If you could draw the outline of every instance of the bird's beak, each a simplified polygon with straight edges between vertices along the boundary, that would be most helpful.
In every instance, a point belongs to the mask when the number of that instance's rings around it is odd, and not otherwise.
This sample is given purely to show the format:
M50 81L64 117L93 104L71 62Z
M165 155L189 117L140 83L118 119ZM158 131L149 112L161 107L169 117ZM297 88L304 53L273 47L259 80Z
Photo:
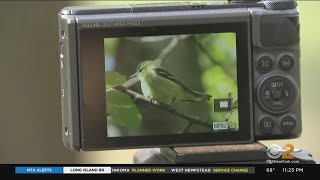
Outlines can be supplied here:
M135 73L128 78L133 78L137 76L138 72Z

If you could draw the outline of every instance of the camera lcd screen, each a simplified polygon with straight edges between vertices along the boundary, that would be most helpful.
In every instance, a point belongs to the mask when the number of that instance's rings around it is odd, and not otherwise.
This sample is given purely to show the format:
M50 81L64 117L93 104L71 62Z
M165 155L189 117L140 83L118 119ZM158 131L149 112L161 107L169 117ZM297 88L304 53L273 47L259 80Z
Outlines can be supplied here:
M235 32L222 32L220 33L209 33L189 34L108 38L104 38L105 77L106 97L106 109L107 137L140 136L165 135L174 134L213 133L225 131L239 131L238 105L237 52L237 37Z
M166 26L152 26L129 28L113 28L90 30L81 30L80 35L80 84L81 115L82 150L102 149L165 146L192 145L252 141L251 86L250 41L248 34L249 25L244 21L243 23L228 23Z

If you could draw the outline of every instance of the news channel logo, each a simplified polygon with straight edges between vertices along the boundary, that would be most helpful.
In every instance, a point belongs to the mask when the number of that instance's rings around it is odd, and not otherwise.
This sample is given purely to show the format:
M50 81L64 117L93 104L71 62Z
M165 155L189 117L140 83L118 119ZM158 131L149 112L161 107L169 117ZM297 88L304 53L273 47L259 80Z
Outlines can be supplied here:
M267 163L297 163L293 154L296 152L300 152L301 150L294 147L294 145L290 144L286 144L283 146L282 147L276 144L273 144L267 148L267 154L271 160L267 160ZM281 161L278 161L279 160Z

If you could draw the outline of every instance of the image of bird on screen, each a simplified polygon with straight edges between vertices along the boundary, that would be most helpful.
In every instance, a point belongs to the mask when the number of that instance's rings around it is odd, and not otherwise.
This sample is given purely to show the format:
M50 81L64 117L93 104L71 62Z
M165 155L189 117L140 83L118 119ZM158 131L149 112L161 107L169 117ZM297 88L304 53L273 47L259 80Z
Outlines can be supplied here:
M174 103L178 101L191 101L210 100L211 96L206 94L201 93L194 91L189 88L182 82L169 72L163 68L155 61L143 61L138 65L137 72L130 78L137 76L141 84L141 88L143 95L152 100L155 100L170 106Z
M104 38L105 62L106 104L107 137L166 135L192 133L213 133L219 131L239 131L238 106L237 68L236 33L209 33L203 34L168 35L134 37ZM219 126L214 125L219 122Z

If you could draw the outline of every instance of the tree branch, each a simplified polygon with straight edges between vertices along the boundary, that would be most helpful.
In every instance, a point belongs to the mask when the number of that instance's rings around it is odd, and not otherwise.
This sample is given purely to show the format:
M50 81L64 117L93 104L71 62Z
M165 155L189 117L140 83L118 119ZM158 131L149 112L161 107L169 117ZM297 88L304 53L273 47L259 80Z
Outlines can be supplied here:
M175 36L174 36L171 41L166 47L166 48L163 49L156 60L154 61L158 61L161 66L164 62L166 58L169 54L177 45L180 39L179 37Z
M136 77L129 79L120 86L122 86L126 88L129 88L139 82L139 79Z
M164 110L172 114L188 121L189 121L189 123L197 124L205 127L212 128L212 124L210 122L203 120L202 120L198 117L193 116L185 114L181 112L179 112L167 105L159 102L153 101L152 101L144 96L123 86L120 85L113 88L129 95L130 97L134 99L134 101L139 100L150 105L159 109Z

